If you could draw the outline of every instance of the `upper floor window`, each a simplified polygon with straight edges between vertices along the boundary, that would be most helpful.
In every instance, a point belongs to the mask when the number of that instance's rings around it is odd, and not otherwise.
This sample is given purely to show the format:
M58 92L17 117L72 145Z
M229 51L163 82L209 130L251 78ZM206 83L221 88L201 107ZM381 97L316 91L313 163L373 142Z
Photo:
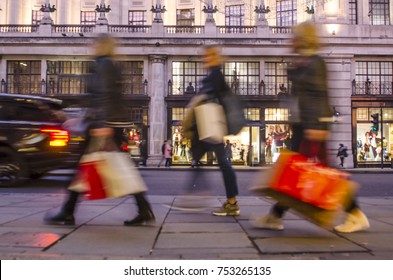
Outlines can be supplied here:
M128 14L128 24L131 25L145 25L147 20L147 15L146 11L136 10L134 11L130 10Z
M369 0L369 10L368 15L370 19L370 24L373 25L389 25L390 23L389 4L389 0Z
M244 95L259 95L260 64L257 62L226 62L224 65L223 72L226 81L230 86L232 90L235 94Z
M276 5L276 25L279 26L292 26L296 24L297 22L297 11L296 7L297 5L297 1L295 0L277 0Z
M87 76L91 71L93 61L47 61L47 81L46 90L47 94L53 95L60 94L81 94L87 92Z
M181 26L190 26L194 25L195 20L195 16L194 9L177 9L176 20L176 25Z
M143 61L120 61L118 63L120 67L121 71L122 79L121 77L122 83L122 92L125 94L146 94L144 86L143 77L143 65L144 67Z
M245 15L244 10L244 5L234 5L230 6L226 6L225 9L225 25L228 26L244 26L244 19Z
M82 25L92 25L96 24L97 17L97 13L94 11L81 11L81 15L80 22Z
M19 94L42 94L41 85L41 61L7 61L7 89L8 93Z
M349 0L349 20L350 24L358 24L358 5L357 0Z
M353 84L353 94L369 94L374 95L387 94L392 95L393 79L393 62L388 61L384 62L378 61L357 61L356 64L356 78Z
M207 72L204 67L202 62L192 62L176 61L172 63L172 87L168 90L170 90L170 94L177 95L181 95L185 93L189 93L198 92L200 87L201 80L206 76ZM193 92L186 89L191 86L194 88Z
M32 10L32 25L39 25L43 16L43 12L39 10Z
M267 62L265 65L265 92L264 94L268 95L272 95L287 94L289 91L289 82L287 76L287 63L283 62Z

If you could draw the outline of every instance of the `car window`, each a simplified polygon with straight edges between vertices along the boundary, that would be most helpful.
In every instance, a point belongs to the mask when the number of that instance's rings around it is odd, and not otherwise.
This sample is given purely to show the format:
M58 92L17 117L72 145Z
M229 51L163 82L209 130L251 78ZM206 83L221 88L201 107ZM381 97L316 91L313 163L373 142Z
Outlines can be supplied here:
M14 117L14 112L13 108L9 107L11 106L5 102L1 102L0 105L0 120L12 120Z
M60 106L56 105L49 105L52 103L46 103L36 100L28 102L22 101L16 101L7 102L5 101L0 103L0 118L3 120L26 121L39 122L58 122L62 123L65 121L66 117Z

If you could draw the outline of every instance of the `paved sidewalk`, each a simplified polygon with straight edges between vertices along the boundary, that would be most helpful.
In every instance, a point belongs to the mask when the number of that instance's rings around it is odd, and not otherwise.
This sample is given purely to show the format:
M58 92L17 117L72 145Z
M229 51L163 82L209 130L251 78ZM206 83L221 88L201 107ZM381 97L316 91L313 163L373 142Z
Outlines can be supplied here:
M241 208L241 215L237 217L215 217L210 214L211 209L199 212L183 212L169 208L165 204L170 204L180 197L168 196L148 196L157 218L156 225L140 227L126 227L122 225L124 220L132 217L137 213L133 197L92 201L82 201L76 213L77 224L73 226L57 226L45 225L41 220L48 210L57 211L66 196L61 194L0 194L0 259L141 259L145 260L158 259L276 259L280 260L297 259L332 259L336 260L347 259L354 260L363 259L370 260L393 259L393 197L379 198L360 198L360 204L370 220L371 228L364 232L348 234L339 234L318 227L288 212L284 224L286 230L279 232L257 229L250 224L250 217L260 213L267 213L272 202L259 197L239 197L239 204ZM207 197L206 201L214 208L220 206L225 197Z

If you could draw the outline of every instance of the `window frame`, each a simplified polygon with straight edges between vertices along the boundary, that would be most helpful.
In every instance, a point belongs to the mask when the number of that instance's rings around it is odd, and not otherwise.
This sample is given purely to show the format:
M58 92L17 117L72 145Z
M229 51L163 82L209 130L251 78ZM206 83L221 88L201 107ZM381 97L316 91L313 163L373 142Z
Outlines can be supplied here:
M373 25L390 25L390 0L369 0L369 11L368 15L370 20L370 24Z
M293 26L297 24L297 0L277 0L276 3L276 25L281 27L286 26Z
M242 5L233 5L225 6L225 26L244 26L245 24L245 8L244 4L240 4Z
M7 60L7 74L7 92L11 94L26 94L30 95L35 94L42 94L41 75L41 60Z

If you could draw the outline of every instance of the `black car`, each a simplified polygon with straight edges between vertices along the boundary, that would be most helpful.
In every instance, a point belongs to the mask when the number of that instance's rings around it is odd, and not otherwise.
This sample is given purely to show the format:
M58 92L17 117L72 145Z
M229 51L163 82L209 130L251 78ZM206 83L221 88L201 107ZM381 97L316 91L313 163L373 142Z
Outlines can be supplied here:
M83 146L80 142L75 141L71 138L68 130L62 126L67 117L62 108L62 101L57 99L47 98L33 96L10 94L0 94L0 187L12 186L22 181L26 178L37 178L49 171L61 168L75 167Z

